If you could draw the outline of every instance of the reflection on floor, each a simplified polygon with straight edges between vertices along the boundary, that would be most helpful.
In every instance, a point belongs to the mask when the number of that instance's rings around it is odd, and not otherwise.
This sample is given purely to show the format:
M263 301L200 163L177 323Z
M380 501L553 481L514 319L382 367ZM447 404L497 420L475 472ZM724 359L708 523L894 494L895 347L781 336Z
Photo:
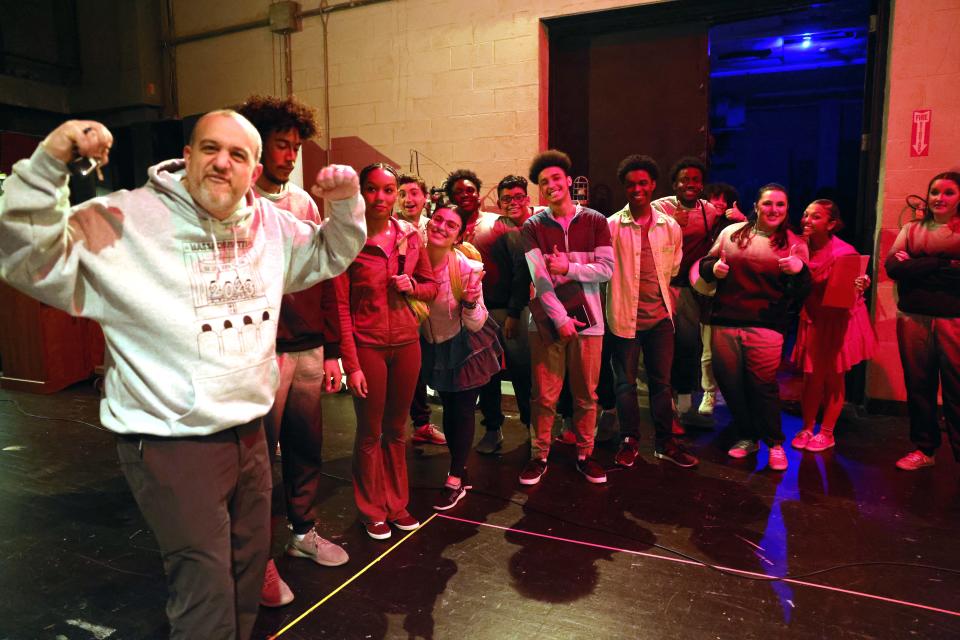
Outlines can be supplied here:
M469 465L474 489L457 507L434 519L378 560L401 536L380 543L369 540L358 525L349 482L354 416L349 396L326 397L325 480L317 511L321 532L344 546L352 556L348 565L332 569L280 554L287 534L280 507L274 507L274 549L280 571L297 596L282 610L261 610L254 638L275 634L371 563L367 570L283 633L280 638L382 639L753 638L765 637L960 638L960 577L955 544L960 526L960 469L943 446L935 467L914 473L897 472L892 462L908 449L906 421L898 418L846 416L838 429L837 448L818 455L789 450L789 471L780 474L766 469L766 451L740 462L724 455L734 436L726 427L692 432L689 443L703 462L692 472L654 459L646 441L641 462L628 470L613 469L614 444L601 445L597 456L610 469L608 485L588 485L573 467L573 448L556 445L541 485L521 490L515 479L528 454L527 435L513 414L505 424L502 456L472 456ZM167 633L164 615L165 587L155 541L139 514L119 470L111 434L97 429L97 397L88 384L48 397L0 391L0 639L163 638ZM411 512L425 520L445 474L448 457L445 447L410 446ZM868 564L879 560L953 568L953 573L932 568ZM799 427L797 418L784 414L787 437ZM716 423L725 426L729 417L721 405ZM770 582L766 577L787 574L796 580ZM726 567L726 572L704 567L699 562ZM25 413L87 423L29 417Z

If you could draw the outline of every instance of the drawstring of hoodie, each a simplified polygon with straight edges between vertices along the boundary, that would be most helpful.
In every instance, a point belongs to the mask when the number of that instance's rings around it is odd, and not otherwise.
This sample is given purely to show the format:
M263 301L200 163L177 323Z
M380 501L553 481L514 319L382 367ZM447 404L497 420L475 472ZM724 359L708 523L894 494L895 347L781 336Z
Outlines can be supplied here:
M224 264L221 258L221 244L217 242L213 219L209 217L206 218L208 231L213 244L213 251L218 275L224 271ZM230 224L233 240L233 255L228 266L237 269L237 261L239 254L239 239L236 224Z

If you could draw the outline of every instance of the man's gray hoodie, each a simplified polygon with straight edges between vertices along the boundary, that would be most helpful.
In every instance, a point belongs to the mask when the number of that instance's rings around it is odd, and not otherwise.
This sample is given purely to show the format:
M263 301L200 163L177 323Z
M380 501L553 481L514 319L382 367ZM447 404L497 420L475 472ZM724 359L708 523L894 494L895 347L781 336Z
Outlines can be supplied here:
M107 345L105 395L100 411L101 423L114 432L174 436L208 435L263 416L272 405L278 374L275 356L276 325L282 294L303 289L344 272L362 247L367 236L361 195L332 203L331 213L321 225L304 222L248 191L242 207L221 222L196 205L182 184L184 160L169 160L151 168L146 186L132 191L121 191L69 208L66 166L39 147L30 158L16 163L0 204L0 276L13 286L47 304L100 323Z

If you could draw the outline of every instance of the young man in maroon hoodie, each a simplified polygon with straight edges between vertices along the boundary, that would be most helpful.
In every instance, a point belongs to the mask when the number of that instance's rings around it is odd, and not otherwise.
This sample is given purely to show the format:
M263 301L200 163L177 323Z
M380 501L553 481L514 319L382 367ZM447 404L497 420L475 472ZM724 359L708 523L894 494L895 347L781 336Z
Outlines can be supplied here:
M276 346L280 377L273 408L264 418L268 452L273 453L279 441L282 454L281 465L287 514L292 526L292 533L286 545L287 555L308 558L323 566L340 566L349 560L343 548L318 535L311 510L316 501L321 476L322 424L321 393L339 391L341 382L335 300L332 281L328 280L303 291L283 295L278 326ZM273 97L253 96L238 110L256 127L264 142L261 160L264 168L254 187L257 194L300 219L320 223L322 218L317 205L306 191L289 181L302 143L315 135L317 128L313 109L291 98L283 100ZM261 594L261 605L271 607L284 606L293 600L293 593L281 578L272 559L268 561Z

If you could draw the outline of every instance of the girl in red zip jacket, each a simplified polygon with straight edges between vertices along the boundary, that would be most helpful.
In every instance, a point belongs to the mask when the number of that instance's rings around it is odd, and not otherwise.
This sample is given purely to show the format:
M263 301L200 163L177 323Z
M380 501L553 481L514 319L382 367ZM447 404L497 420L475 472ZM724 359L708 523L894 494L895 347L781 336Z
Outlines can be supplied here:
M437 286L418 228L391 217L397 194L397 173L392 167L378 163L365 167L360 173L361 192L366 204L367 241L352 265L335 281L341 340L341 356L354 403L357 420L353 470L355 500L368 535L375 539L387 539L391 534L389 523L402 530L415 530L420 523L406 511L409 495L405 455L405 423L420 369L419 319L414 310L436 297Z

